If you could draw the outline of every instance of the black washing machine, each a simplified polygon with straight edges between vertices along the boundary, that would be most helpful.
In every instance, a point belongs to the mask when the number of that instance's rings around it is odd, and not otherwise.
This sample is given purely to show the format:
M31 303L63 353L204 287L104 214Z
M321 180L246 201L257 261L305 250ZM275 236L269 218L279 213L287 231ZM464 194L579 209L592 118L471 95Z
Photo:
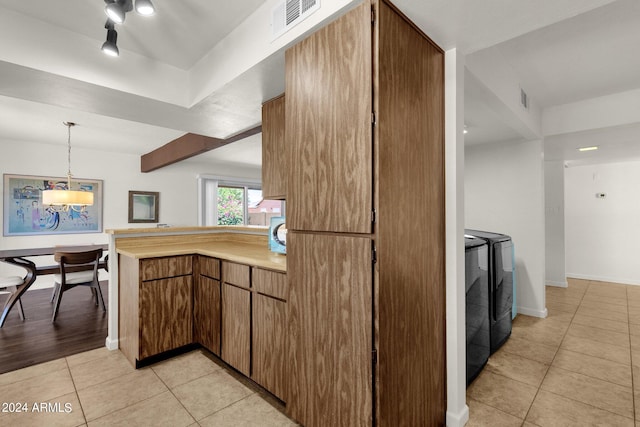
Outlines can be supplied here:
M476 378L486 364L490 355L491 342L490 337L489 305L488 248L486 241L482 239L465 236L465 295L466 317L465 321L466 339L466 376L467 386Z
M510 336L512 327L513 285L514 262L513 257L513 244L510 236L498 233L475 230L465 230L465 234L484 240L488 244L489 286L489 299L490 309L489 313L491 342L491 354L498 350Z

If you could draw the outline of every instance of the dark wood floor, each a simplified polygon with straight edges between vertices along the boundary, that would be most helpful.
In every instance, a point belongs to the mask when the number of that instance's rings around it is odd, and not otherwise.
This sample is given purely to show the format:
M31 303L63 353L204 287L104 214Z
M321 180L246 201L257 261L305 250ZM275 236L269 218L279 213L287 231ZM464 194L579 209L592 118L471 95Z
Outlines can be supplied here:
M92 302L91 289L83 287L76 287L64 293L55 324L51 322L53 306L49 301L52 289L45 289L28 291L22 299L26 320L21 322L17 307L13 308L0 332L0 374L44 362L90 350L104 346L107 334L108 316ZM108 282L102 282L101 288L108 308ZM0 308L4 306L7 294L1 294L0 299Z

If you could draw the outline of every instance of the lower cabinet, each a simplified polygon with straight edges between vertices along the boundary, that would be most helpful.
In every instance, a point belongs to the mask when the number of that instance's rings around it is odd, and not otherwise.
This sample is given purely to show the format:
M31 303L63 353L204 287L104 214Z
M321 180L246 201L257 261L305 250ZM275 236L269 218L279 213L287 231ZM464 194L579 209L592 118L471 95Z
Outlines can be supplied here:
M199 343L241 373L250 378L281 400L285 400L286 338L288 286L285 273L278 272L203 256L180 256L140 260L120 255L119 261L120 296L119 313L119 339L120 349L134 366L146 358L193 343Z
M119 255L119 346L122 352L133 365L137 366L139 361L166 351L175 349L193 342L193 279L192 256L181 256L146 259L141 260Z
M192 276L180 276L180 277L142 282L140 289L141 308L140 315L140 360L151 356L189 344L193 342L192 331Z
M220 357L221 327L221 303L220 260L215 258L203 256L198 256L198 273L194 285L194 310L193 314L194 330L194 340L213 353Z
M221 285L219 280L216 280L203 275L200 275L194 287L194 311L193 315L194 325L194 341L199 343L213 353L220 357L221 323Z
M222 351L221 358L230 365L246 376L250 376L251 314L251 290L240 288L223 282L222 289Z
M286 332L286 274L253 267L249 272L249 267L244 265L229 263L222 261L222 349L221 358L227 363L262 386L281 400L285 398L285 360L284 355Z
M267 296L255 293L253 297L252 340L252 373L251 378L281 400L285 400L285 354L286 302Z

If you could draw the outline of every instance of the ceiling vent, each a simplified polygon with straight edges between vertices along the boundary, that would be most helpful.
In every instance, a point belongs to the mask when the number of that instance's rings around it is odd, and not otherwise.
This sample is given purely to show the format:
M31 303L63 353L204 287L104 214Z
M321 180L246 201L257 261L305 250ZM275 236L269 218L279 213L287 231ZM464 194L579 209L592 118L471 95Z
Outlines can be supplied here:
M272 12L272 40L277 38L289 30L319 9L320 7L320 0L284 0L275 7Z

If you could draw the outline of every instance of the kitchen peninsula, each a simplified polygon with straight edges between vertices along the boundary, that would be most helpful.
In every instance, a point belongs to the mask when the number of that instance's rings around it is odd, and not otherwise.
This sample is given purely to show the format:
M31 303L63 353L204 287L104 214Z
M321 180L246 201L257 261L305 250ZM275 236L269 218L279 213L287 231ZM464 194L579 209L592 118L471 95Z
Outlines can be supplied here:
M198 227L108 230L110 245L111 268L108 348L118 348L135 367L152 357L192 344L200 344L240 372L249 377L281 399L284 398L283 360L286 302L288 297L286 277L286 256L269 252L267 235L268 229L264 227L219 226L215 227Z

